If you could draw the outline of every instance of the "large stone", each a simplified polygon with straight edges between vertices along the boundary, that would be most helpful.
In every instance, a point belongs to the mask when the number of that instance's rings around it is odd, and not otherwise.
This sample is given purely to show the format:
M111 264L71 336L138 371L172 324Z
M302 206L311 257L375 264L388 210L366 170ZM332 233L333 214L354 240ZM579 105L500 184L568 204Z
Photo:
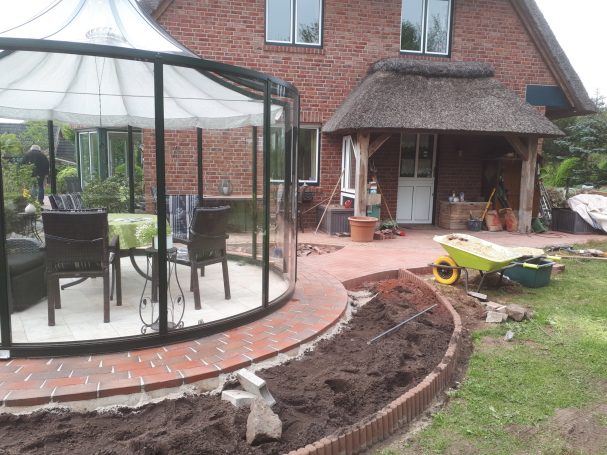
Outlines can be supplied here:
M510 304L506 306L506 310L509 317L514 320L519 322L525 319L527 311L526 308L516 304Z
M273 412L268 404L263 399L255 399L251 405L251 411L247 419L246 440L248 444L253 446L273 441L280 441L282 434L282 423L278 415Z
M504 322L507 319L508 315L500 312L492 311L488 311L487 313L486 322L491 323L500 323Z

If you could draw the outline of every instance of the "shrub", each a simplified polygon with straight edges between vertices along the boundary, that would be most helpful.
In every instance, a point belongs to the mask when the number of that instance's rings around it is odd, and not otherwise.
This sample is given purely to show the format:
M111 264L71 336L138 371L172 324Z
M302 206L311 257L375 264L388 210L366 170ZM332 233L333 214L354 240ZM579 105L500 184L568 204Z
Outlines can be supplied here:
M66 180L68 178L78 177L78 169L74 166L67 166L57 173L56 179L57 189L58 192L65 192L68 190Z
M128 187L123 184L117 177L112 177L105 180L97 178L87 183L86 187L83 191L82 196L83 206L90 208L105 208L110 212L126 212L128 209Z

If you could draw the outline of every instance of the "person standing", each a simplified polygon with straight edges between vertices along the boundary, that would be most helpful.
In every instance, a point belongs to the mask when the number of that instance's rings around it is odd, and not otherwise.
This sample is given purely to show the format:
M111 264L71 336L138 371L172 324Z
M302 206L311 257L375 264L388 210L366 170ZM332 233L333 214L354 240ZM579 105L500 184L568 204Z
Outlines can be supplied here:
M21 163L26 164L32 164L33 166L32 176L36 177L37 181L37 188L35 192L38 200L42 205L44 200L44 188L46 177L49 175L50 165L48 158L43 154L39 145L34 144L30 147L29 151L25 153Z

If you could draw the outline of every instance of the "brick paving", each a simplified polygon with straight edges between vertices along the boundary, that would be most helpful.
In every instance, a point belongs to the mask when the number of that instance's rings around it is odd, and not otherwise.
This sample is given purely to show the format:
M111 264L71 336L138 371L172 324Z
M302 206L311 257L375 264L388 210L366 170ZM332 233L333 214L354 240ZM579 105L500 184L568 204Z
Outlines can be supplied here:
M250 324L212 336L162 347L112 354L63 358L32 359L20 358L0 362L0 399L3 406L12 408L87 400L108 399L131 394L142 394L188 385L219 376L289 351L315 338L335 324L344 314L348 298L342 282L371 273L402 268L423 268L444 252L440 246L431 240L433 236L449 232L439 229L407 229L405 237L368 243L353 243L348 239L307 232L298 234L300 243L343 245L339 251L329 254L299 258L297 288L292 300L276 312ZM590 240L605 240L604 236L555 233L524 235L481 232L478 236L502 245L539 247L586 242Z

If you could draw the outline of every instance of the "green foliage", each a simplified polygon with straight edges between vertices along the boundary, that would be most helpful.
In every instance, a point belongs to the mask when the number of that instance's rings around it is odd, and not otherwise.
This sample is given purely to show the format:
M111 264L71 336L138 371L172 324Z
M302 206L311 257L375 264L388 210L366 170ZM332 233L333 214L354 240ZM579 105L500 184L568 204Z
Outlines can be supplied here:
M70 125L66 124L62 124L60 128L61 128L61 131L63 138L73 144L75 144L75 132L73 128Z
M128 186L124 185L122 179L113 177L103 180L96 178L88 182L82 193L82 199L84 207L93 208L106 208L110 212L126 212L128 209L128 194L129 196Z
M560 173L568 175L564 178L572 185L584 183L590 183L601 186L607 183L607 110L603 97L597 97L595 102L599 111L595 114L586 116L558 120L554 122L568 135L562 138L545 140L544 151L545 161L544 170L548 169L549 173L555 169L549 167L555 165L560 168L559 163L566 164ZM557 183L545 179L545 184L565 185L566 183L557 178ZM578 158L578 161L565 163L572 157Z
M135 193L137 195L143 194L144 181L143 180L143 170L141 166L135 165L133 171L134 171ZM125 164L121 164L115 167L115 178L120 178L123 183L128 187L128 179L127 172Z
M66 178L78 177L78 169L74 166L65 166L62 170L58 172L56 177L57 189L58 192L67 192L67 187Z
M0 134L0 155L3 157L16 157L22 154L23 147L21 143L18 139L16 135L11 133Z
M49 145L48 140L48 129L47 122L43 121L31 121L26 123L26 129L21 133L19 137L24 149L28 150L34 143L40 146L42 150L48 149Z
M4 196L5 201L8 200L14 200L20 197L23 197L23 191L25 190L29 191L35 183L35 179L32 175L33 164L21 164L17 162L2 162L2 172Z
M567 184L567 179L572 177L574 171L580 163L581 159L577 157L570 157L561 162L558 166L554 178L554 186L563 186Z
M534 319L520 323L509 323L493 328L474 332L475 350L461 388L449 393L450 405L433 418L432 424L416 437L408 446L390 453L399 454L453 453L514 454L531 453L528 448L533 447L533 453L541 454L572 453L563 441L563 435L554 424L553 416L557 410L573 408L577 415L585 415L589 407L605 406L604 386L607 380L607 332L605 324L607 313L604 297L607 293L607 278L604 264L599 261L578 261L568 260L566 272L552 279L548 286L536 289L526 289L521 293L513 294L504 289L490 292L490 299L502 303L517 303L532 309L535 313ZM512 342L503 341L504 335L509 329L515 334ZM599 249L607 249L607 243L587 246Z

